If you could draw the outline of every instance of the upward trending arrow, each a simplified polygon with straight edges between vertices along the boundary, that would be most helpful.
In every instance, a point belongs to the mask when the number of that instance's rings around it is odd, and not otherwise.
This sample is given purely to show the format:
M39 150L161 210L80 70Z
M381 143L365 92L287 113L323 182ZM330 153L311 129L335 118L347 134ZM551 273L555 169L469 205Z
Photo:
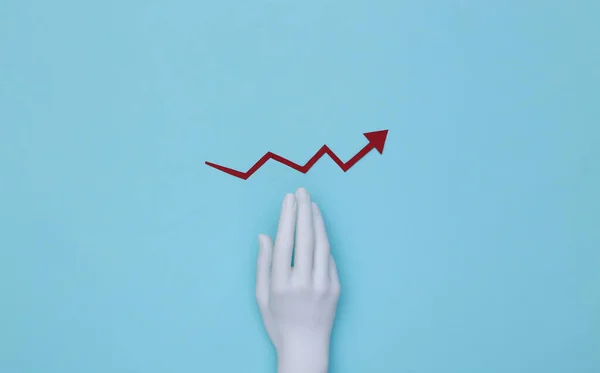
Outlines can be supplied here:
M388 130L377 131L364 133L369 143L363 148L347 162L343 162L327 145L323 145L305 165L301 166L281 156L271 152L268 152L262 157L246 172L239 171L210 162L204 162L209 166L236 177L246 180L270 159L274 160L298 171L306 174L318 160L325 154L329 155L336 164L345 172L347 171L372 150L375 149L382 155L384 147L387 138Z

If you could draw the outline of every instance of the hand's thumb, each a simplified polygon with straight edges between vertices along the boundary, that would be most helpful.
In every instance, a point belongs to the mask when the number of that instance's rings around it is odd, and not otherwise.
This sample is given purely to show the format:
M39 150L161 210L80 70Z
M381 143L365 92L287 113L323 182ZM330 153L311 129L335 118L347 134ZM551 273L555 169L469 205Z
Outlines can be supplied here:
M269 288L270 282L270 273L273 249L273 244L271 239L268 235L261 234L259 237L259 246L260 248L257 262L256 295L260 306L265 306L268 301Z
M270 255L272 254L272 250L273 244L272 240L268 235L264 234L260 234L258 238L259 242L259 255L262 256L266 255Z

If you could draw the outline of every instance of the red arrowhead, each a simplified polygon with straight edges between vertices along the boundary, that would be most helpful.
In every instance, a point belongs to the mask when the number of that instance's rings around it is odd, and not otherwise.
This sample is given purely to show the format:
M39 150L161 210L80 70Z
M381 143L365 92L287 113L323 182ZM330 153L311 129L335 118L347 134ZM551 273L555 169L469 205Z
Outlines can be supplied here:
M383 130L379 131L376 131L372 132L364 133L364 135L368 140L371 145L381 154L382 154L386 140L388 132L388 130Z

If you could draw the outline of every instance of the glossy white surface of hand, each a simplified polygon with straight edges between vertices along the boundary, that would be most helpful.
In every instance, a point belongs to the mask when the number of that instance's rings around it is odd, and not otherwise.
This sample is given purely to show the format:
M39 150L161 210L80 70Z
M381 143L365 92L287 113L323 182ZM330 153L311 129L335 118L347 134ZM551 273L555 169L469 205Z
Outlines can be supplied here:
M259 237L260 250L257 265L256 297L266 330L277 351L279 373L324 373L328 371L330 338L340 293L340 286L335 262L330 253L330 247L321 213L317 205L311 201L310 197L305 189L301 188L294 194L286 195L283 202L275 244L269 236L262 234Z

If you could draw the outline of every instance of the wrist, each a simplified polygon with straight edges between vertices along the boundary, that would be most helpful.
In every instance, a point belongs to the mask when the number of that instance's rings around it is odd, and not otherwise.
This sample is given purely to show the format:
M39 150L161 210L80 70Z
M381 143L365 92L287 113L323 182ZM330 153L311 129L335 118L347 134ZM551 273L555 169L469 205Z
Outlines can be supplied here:
M296 340L283 344L277 352L278 368L278 373L327 373L329 365L329 345L328 341Z

